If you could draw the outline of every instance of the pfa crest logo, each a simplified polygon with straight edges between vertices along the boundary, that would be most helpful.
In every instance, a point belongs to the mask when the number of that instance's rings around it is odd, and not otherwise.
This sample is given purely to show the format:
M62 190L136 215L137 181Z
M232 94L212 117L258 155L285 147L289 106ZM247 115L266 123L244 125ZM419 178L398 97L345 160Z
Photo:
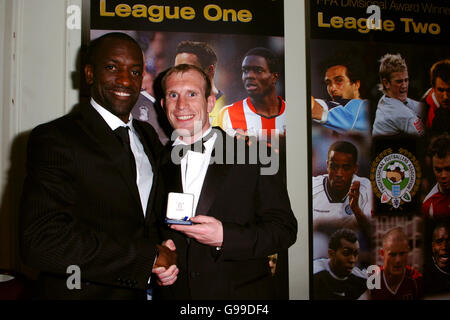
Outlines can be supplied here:
M392 149L389 148L380 153L372 164L371 173L371 178L373 189L375 193L382 203L387 203L391 202L393 207L397 209L402 203L411 202L412 198L418 190L420 184L421 174L421 170L417 160L412 153L400 147L397 153L393 153Z

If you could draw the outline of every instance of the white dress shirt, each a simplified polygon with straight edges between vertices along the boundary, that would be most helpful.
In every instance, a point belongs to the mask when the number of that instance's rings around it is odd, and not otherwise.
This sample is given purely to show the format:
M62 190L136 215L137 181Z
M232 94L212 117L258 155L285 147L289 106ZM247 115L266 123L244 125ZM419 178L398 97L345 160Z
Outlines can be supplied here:
M194 216L197 207L206 173L209 165L214 144L218 134L214 134L208 141L204 142L205 149L205 153L196 152L189 150L181 160L181 172L183 192L194 195ZM174 142L172 146L181 145L188 145L178 137ZM211 126L202 136L201 138L197 139L194 143L209 134L212 129ZM205 214L204 212L199 214Z
M130 145L132 151L135 159L137 172L136 175L136 182L139 192L142 208L145 217L149 197L153 182L153 173L151 164L145 152L142 144L137 133L132 124L133 119L131 113L130 114L129 121L126 123L100 105L93 99L91 99L91 104L98 112L113 131L120 126L129 127Z

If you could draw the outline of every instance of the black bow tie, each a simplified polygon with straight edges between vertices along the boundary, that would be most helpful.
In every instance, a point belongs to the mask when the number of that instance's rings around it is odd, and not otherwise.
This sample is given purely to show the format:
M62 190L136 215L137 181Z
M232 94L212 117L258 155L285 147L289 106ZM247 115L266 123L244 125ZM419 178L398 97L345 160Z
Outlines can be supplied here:
M187 150L190 150L194 152L204 153L205 152L205 148L204 143L211 139L214 134L213 130L211 130L207 135L195 142L189 145L183 145L182 150L183 150L183 154L186 154Z
M205 147L204 143L211 139L214 134L213 130L211 130L208 134L201 139L192 144L189 145L191 151L204 153L205 151Z

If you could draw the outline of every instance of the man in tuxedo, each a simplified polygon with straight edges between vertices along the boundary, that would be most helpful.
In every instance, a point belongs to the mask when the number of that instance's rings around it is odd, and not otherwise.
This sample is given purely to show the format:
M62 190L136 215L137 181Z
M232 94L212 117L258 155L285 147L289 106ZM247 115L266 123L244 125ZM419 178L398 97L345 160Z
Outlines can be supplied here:
M178 264L179 272L177 281L171 286L160 287L159 299L274 299L275 289L268 261L269 254L286 249L296 241L297 222L291 209L286 187L283 183L279 172L272 175L264 175L260 162L242 161L235 161L241 154L233 153L237 156L222 162L220 158L235 151L240 140L227 136L224 131L210 126L207 115L214 108L215 98L211 93L211 84L207 75L199 68L193 65L181 64L169 70L163 80L162 84L165 95L162 102L169 120L178 134L171 156L172 160L162 167L162 174L167 184L167 192L194 194L194 217L190 219L193 225L171 225L161 229L163 239L173 239L178 255ZM179 158L179 151L194 145L194 151L186 150ZM243 141L244 152L248 154L249 146ZM203 141L203 147L196 144Z
M209 114L210 121L213 126L220 126L220 121L219 117L220 111L226 104L227 99L223 91L217 88L214 82L215 73L217 68L218 60L216 53L212 47L208 43L186 40L181 42L177 45L174 65L185 64L192 64L201 68L208 76L211 82L211 93L215 96L216 100L214 108Z
M21 246L23 258L27 264L42 271L38 282L37 298L46 299L145 299L147 286L154 268L164 267L176 274L175 253L166 247L158 246L159 240L155 225L155 211L160 209L161 198L159 191L161 180L159 176L160 156L163 149L153 128L144 122L133 120L130 113L139 95L142 81L143 62L142 53L137 43L127 35L119 33L109 33L93 41L88 50L88 62L84 70L87 83L91 88L91 101L72 113L37 127L31 133L28 144L27 175L24 186L21 210ZM166 245L172 247L171 240Z

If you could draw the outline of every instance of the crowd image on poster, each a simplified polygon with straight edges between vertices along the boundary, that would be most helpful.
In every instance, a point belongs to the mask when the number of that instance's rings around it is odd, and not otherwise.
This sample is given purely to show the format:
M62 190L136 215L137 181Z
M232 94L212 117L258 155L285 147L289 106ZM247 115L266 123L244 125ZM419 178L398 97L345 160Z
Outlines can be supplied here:
M311 294L314 299L352 299L397 300L450 298L450 276L448 228L450 221L449 171L450 167L450 103L450 48L447 41L450 25L445 14L450 8L442 2L432 1L426 6L421 2L410 1L400 6L397 1L390 0L359 6L358 2L338 1L309 1L309 49L311 116L312 241L313 245ZM381 16L382 26L379 30L367 26L371 11L366 9L371 4L378 5L376 9Z

